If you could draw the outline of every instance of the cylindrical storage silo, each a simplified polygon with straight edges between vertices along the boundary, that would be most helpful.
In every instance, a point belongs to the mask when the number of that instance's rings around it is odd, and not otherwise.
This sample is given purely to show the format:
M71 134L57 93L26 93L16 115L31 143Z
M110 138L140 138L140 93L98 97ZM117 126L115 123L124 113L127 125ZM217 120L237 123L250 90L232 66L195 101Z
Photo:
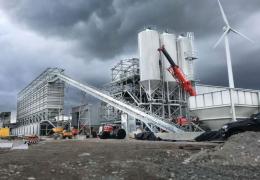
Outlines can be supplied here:
M138 34L138 46L139 50L140 66L140 82L144 88L146 92L150 95L157 89L160 83L160 75L159 58L159 54L158 50L159 46L159 36L158 32L154 30L146 29Z
M183 72L189 80L194 80L193 65L193 59L191 54L193 51L191 43L191 39L187 37L181 36L179 38L178 36L177 42L178 60L179 66L182 70Z
M176 64L178 64L177 56L176 37L174 34L172 34L164 32L160 36L160 43L161 47L163 44L165 48ZM171 66L168 61L166 57L162 54L161 55L162 65L162 69L163 73L164 81L171 86L175 86L176 85L176 81L174 78L167 69Z
M197 55L194 44L194 33L192 32L188 32L187 35L188 39L189 37L190 43L190 47L188 55L190 55L187 57L193 60L197 59L198 58Z

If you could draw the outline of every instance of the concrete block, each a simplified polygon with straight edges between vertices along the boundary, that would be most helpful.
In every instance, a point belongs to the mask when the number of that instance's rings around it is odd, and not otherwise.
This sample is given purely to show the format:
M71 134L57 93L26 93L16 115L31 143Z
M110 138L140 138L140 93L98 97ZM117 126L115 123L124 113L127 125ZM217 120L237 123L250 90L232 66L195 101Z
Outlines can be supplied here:
M0 142L0 148L12 148L13 144L14 143L6 142Z
M12 147L12 150L27 150L28 148L28 144L27 143L25 144L20 144Z

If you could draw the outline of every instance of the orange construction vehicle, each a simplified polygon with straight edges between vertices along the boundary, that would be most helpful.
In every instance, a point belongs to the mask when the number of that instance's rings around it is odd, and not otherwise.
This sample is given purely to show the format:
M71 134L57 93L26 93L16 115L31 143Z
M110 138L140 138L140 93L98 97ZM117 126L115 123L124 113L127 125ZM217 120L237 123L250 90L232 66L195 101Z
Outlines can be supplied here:
M65 139L67 138L72 139L73 135L74 134L70 131L64 130L65 129L61 127L57 127L52 129L54 133L53 135L54 139Z

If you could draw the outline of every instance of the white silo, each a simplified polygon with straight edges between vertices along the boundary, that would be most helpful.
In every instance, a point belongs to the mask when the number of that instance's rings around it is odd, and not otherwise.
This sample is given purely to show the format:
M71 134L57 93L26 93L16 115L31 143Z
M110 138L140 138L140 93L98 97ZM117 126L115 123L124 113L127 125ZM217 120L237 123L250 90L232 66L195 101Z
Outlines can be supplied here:
M146 92L147 93L151 96L152 93L159 87L160 83L160 75L159 58L159 54L158 50L159 46L159 36L158 32L154 30L146 29L138 34L138 43L140 63L140 82L144 88Z
M172 34L165 32L160 35L160 43L161 47L163 44L165 48L176 64L178 64L177 55L177 45L176 38L175 34ZM162 69L163 73L164 81L169 83L172 85L176 85L176 81L172 75L171 75L167 69L171 66L168 61L166 57L162 54L161 55L162 65Z
M187 36L179 36L177 40L177 41L178 61L179 65L183 72L189 80L195 80L194 77L194 71L193 60L197 58L195 54L193 42L193 34L191 33L187 33Z

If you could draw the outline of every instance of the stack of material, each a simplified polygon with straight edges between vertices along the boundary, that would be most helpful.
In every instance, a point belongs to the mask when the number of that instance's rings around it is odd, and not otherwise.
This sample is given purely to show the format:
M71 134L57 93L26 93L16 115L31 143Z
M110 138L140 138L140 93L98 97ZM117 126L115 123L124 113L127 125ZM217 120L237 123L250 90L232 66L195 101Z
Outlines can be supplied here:
M214 163L224 165L247 166L260 166L260 132L246 132L231 136L223 145L219 146L218 146L213 150L202 151L192 156L184 162L186 163L191 161L193 162L197 162L205 164L210 163Z

